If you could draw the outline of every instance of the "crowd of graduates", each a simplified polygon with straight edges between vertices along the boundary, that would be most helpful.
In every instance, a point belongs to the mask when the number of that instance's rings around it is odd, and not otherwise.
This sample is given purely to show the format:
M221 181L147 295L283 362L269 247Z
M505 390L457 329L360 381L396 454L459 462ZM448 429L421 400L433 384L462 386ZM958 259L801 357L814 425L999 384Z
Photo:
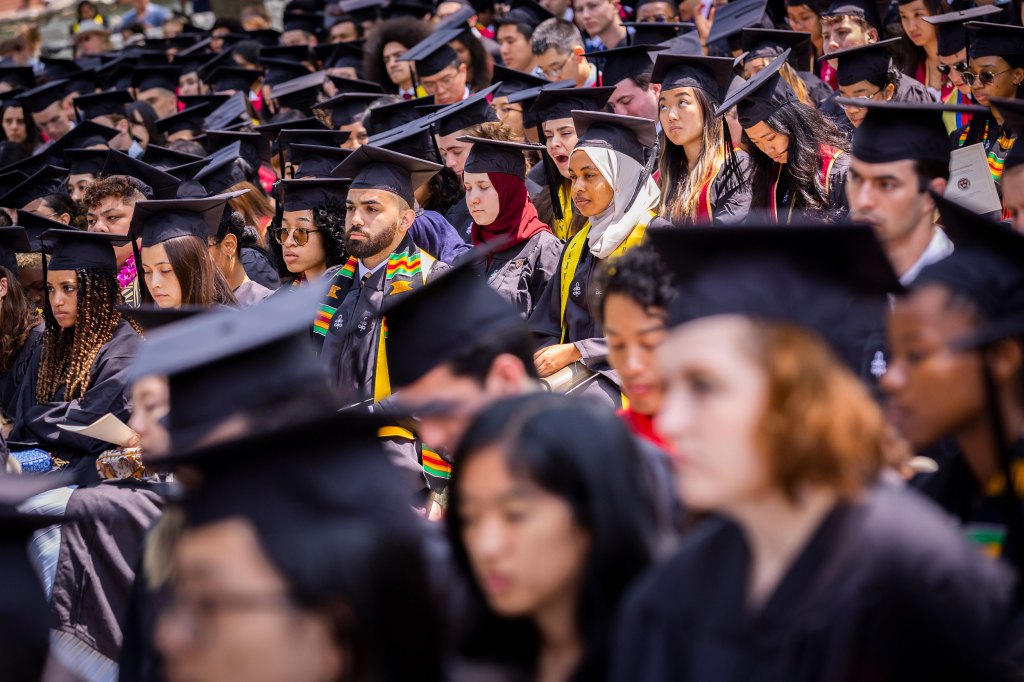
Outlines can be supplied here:
M939 0L572 0L290 0L279 17L254 4L232 17L174 11L140 0L117 22L83 0L67 45L38 45L25 32L0 44L0 679L16 681L645 680L753 681L1015 680L1024 673L1024 149L1014 145L1024 127L1022 6Z

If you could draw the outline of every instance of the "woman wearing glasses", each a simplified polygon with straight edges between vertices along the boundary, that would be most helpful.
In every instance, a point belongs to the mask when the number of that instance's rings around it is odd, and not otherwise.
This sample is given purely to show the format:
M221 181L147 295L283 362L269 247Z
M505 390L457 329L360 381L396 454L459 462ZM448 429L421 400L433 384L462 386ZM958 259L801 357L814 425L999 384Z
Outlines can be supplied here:
M979 22L969 22L965 25L968 35L969 69L963 73L963 78L968 85L977 104L989 107L989 114L975 116L968 124L954 131L952 137L954 146L958 148L980 143L984 146L989 162L990 171L995 182L1001 182L1003 165L1016 140L1017 135L1004 126L1002 114L990 104L990 98L1014 99L1020 96L1021 85L1024 80L1024 28Z
M900 101L920 103L932 101L927 92L916 88L900 88L901 75L891 59L889 50L901 41L897 38L849 48L830 53L827 58L835 60L841 98L876 102L887 101ZM867 108L848 104L839 104L854 127L859 127L867 113Z

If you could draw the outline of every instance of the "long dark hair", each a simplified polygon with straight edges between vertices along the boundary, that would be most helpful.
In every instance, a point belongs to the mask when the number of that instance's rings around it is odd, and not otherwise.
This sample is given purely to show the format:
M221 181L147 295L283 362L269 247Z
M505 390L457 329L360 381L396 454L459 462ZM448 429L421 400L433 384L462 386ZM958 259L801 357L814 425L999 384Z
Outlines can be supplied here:
M8 109L13 108L22 109L24 124L26 128L26 141L23 143L13 143L21 145L30 155L42 144L42 139L41 134L29 112L24 108L15 100L0 100L0 121ZM0 140L7 141L6 134L0 124Z
M471 91L477 92L488 87L491 83L491 77L492 59L479 38L470 30L465 30L454 41L462 44L468 52L472 63L467 65L467 81Z
M7 293L0 303L0 372L7 372L11 370L15 359L27 340L30 332L38 323L40 318L34 307L30 306L16 276L5 267L0 266L0 278L7 279Z
M378 83L388 92L397 92L399 87L391 81L384 63L383 54L384 47L390 42L396 42L409 49L432 34L431 26L420 20L412 17L397 17L380 23L369 32L363 59L363 72L367 80Z
M654 513L638 446L623 423L603 408L547 394L533 394L498 402L481 413L471 425L455 454L450 489L450 511L446 520L454 562L469 585L469 617L463 639L463 652L468 658L525 668L532 674L541 642L538 629L528 618L502 618L491 609L474 577L463 535L463 521L459 510L462 491L461 472L472 458L497 445L511 470L565 501L571 507L575 523L587 530L591 542L581 581L575 623L584 652L574 679L601 679L606 675L612 626L619 604L629 584L651 563L654 540Z
M237 302L225 278L210 258L208 247L202 240L190 235L182 235L161 242L165 249L170 263L181 290L181 304L186 305L237 305ZM145 274L140 279L140 287L143 302L153 302L152 295L145 283Z
M345 222L346 211L343 201L333 197L312 209L314 224L320 231L326 255L326 268L344 264L348 257L344 242ZM272 238L267 239L269 261L285 282L295 279L298 275L289 271L283 259L282 245ZM271 229L280 227L281 211L279 211L270 227Z
M831 122L816 109L799 103L790 102L777 109L764 123L776 132L789 137L788 157L783 172L787 185L796 194L797 208L817 210L828 208L828 195L821 178L821 152L823 145L849 151L849 139ZM773 171L774 161L760 150L744 132L743 138L752 160L752 206L761 208L768 207Z
M154 144L160 146L166 146L166 142L164 134L158 131L156 127L156 122L159 118L152 106L145 101L137 100L126 105L126 113L130 123L132 121L132 112L138 112L142 121L146 127L149 137L148 144Z

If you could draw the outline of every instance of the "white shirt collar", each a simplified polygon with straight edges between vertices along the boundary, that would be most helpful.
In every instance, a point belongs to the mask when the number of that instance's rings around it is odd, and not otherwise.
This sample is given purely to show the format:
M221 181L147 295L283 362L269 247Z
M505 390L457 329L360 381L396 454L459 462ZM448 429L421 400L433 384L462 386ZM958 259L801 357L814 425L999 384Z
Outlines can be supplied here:
M371 273L375 273L387 264L388 260L387 258L372 269L366 268L361 260L358 261L357 270L358 279L357 282L361 283L366 274Z
M925 250L913 265L900 275L899 280L902 285L909 286L917 277L922 269L947 257L954 252L954 245L942 229L936 226L931 240Z

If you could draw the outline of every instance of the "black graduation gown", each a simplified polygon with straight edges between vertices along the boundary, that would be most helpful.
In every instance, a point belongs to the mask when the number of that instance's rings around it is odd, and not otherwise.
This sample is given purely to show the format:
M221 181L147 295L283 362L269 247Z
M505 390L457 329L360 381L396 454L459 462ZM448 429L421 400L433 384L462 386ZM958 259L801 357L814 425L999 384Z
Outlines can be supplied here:
M251 247L241 247L240 254L244 270L250 279L271 290L277 290L281 285L280 276L274 267L270 263L266 254L261 250Z
M492 254L490 262L487 267L487 283L504 298L514 305L524 318L528 318L536 306L548 283L558 277L558 265L563 245L561 241L547 229L532 236L524 242L512 248Z
M750 554L743 534L733 523L713 516L685 537L675 557L643 577L627 599L617 629L611 679L632 682L655 680L735 682L806 682L1005 679L995 661L1011 618L1012 573L969 548L934 508L910 491L878 488L858 504L839 504L806 544L759 613L749 613L746 599Z
M32 368L32 358L41 340L44 325L41 321L37 326L30 330L25 342L15 357L10 370L0 374L0 411L8 420L14 420L17 415L17 396L19 388L24 382L27 374Z
M738 224L743 222L749 213L752 199L751 176L751 161L749 155L740 149L735 152L737 170L733 173L719 172L713 180L709 189L709 196L712 222L716 224Z
M34 442L57 457L70 461L69 470L84 475L83 481L99 479L94 467L95 457L112 446L108 443L86 436L75 434L58 428L58 424L87 425L110 412L125 423L130 415L130 388L127 377L142 340L140 336L126 320L122 320L117 327L111 340L101 347L93 364L89 388L82 397L71 401L65 400L65 387L60 387L52 401L40 404L35 401L35 390L42 347L38 347L34 355L27 381L23 382L17 397L17 419L10 437L11 441Z
M893 101L901 102L920 103L935 103L935 99L928 90L926 86L914 78L901 72L896 87L896 91L893 97Z
M465 199L465 195L461 194L459 199L452 205L444 215L444 218L452 225L463 240L467 243L472 243L471 234L472 218L469 212Z
M799 71L797 74L807 88L808 94L814 105L817 107L827 100L834 92L830 86L820 79L820 77L813 73L808 71Z

